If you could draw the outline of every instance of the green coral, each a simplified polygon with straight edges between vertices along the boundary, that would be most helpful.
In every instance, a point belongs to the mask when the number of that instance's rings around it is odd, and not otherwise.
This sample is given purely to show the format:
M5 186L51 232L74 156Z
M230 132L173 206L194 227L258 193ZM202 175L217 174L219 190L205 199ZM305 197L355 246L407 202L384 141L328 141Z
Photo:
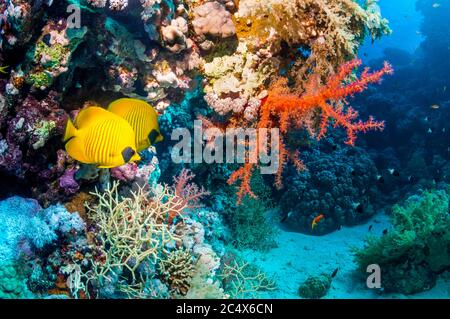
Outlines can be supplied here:
M51 28L49 23L44 29L44 32L41 37L37 42L34 48L27 53L27 60L32 61L34 66L29 70L26 82L37 88L45 89L52 85L55 78L68 70L68 65L72 54L83 40L87 32L87 28L73 29L64 30L59 33L58 37L50 33ZM44 41L45 37L56 38L54 43L48 44Z
M448 215L449 203L449 193L443 190L435 190L433 191L426 191L420 196L412 196L402 206L398 205L393 206L392 219L393 229L380 238L372 236L367 238L365 248L355 250L356 261L361 272L365 272L368 265L377 263L382 269L382 285L386 291L398 292L408 294L424 291L432 287L435 283L437 274L450 268L450 219Z
M44 146L45 142L47 141L50 136L52 132L56 127L56 122L54 121L43 121L39 122L38 125L37 125L34 130L34 135L38 138L36 142L32 145L35 150L40 148Z
M35 60L39 61L44 55L45 59L45 63L41 61L41 65L45 68L57 68L62 66L64 61L70 52L68 48L58 43L51 45L46 45L43 41L39 41L36 46L35 54L34 56Z
M62 62L67 60L67 55L71 52L67 48L57 43L53 45L49 46L42 41L39 41L36 45L33 55L33 60L40 64L32 71L30 73L27 78L27 82L33 86L37 88L45 89L51 85L53 81L54 77L52 71L59 68L63 66L64 62Z
M46 88L52 84L53 78L51 74L50 74L46 71L40 71L33 73L29 74L28 79L27 77L27 82L35 87L40 88Z
M325 296L328 292L331 286L332 278L330 275L324 274L309 276L305 281L299 288L299 294L302 298L311 299L319 299Z
M19 299L32 298L32 293L28 289L26 283L26 279L22 278L17 272L13 264L11 263L2 263L0 266L0 299Z

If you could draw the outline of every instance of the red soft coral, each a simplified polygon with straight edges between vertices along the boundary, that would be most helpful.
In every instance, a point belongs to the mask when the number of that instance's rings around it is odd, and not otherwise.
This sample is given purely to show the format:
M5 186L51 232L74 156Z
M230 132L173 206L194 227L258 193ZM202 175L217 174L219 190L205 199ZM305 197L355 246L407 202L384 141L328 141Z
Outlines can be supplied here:
M361 60L353 60L342 65L337 73L329 77L323 86L318 85L318 77L311 76L305 92L298 94L293 93L287 89L287 81L280 81L272 87L266 99L261 107L259 121L257 125L258 129L267 128L265 129L280 128L279 155L279 163L275 186L282 187L282 173L288 159L292 160L299 171L304 168L303 163L298 158L298 152L292 152L288 150L284 141L287 132L304 128L318 139L324 137L331 121L334 127L341 127L345 129L348 137L346 144L354 146L357 133L372 130L382 130L385 122L376 122L372 116L365 122L360 120L356 121L359 113L352 108L347 106L346 99L365 90L369 84L378 83L385 74L392 74L393 68L386 62L381 70L371 73L367 67L357 79L347 82L353 70L361 65ZM247 163L235 172L228 179L229 185L241 180L238 192L239 201L247 194L254 197L250 184L251 176L258 164ZM314 118L320 114L318 129L314 129Z

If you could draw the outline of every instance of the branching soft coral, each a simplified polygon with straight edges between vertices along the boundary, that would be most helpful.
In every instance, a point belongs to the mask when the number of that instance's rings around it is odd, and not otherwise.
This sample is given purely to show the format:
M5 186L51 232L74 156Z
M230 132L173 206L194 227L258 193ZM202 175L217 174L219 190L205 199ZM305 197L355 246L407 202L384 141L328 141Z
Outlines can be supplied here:
M357 120L358 112L347 105L346 99L365 90L370 84L379 82L383 75L392 73L393 69L387 62L380 71L371 72L366 68L358 78L349 82L345 82L350 76L353 70L361 65L361 60L353 60L342 65L337 73L329 77L325 85L320 86L316 76L310 76L306 90L302 92L290 91L285 78L273 85L261 108L257 129L265 129L280 128L280 136L277 150L271 150L279 153L279 162L276 180L276 186L281 187L283 169L289 159L293 161L297 169L301 170L305 167L298 157L298 151L293 152L288 149L286 143L287 134L296 130L305 129L313 136L320 139L325 136L330 123L335 127L341 127L345 129L348 138L346 144L353 146L356 139L357 133L372 130L383 130L384 122L377 122L371 116L368 121ZM228 181L231 185L240 179L241 183L238 193L240 200L245 195L256 196L251 192L250 182L252 174L259 165L248 162L232 174Z

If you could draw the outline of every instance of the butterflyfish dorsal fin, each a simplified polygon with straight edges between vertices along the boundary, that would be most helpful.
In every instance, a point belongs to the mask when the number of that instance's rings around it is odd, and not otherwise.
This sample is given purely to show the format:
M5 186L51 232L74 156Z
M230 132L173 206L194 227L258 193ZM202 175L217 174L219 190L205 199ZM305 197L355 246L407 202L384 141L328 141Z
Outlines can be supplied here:
M75 120L75 124L78 129L86 128L90 126L91 125L95 124L100 120L112 118L115 118L116 115L112 114L114 113L109 112L103 108L96 106L91 106L80 111L77 116Z

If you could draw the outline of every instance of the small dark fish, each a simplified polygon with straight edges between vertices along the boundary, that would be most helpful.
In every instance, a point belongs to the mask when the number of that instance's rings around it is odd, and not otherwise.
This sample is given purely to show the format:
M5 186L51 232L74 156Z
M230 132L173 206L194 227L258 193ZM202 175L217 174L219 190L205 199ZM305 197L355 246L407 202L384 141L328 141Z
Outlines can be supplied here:
M388 233L388 229L384 229L382 233L384 235L386 235Z
M373 227L373 225L370 225L368 229L369 232L372 231Z
M357 174L355 169L352 169L351 174L352 176L356 176L356 174Z
M414 183L416 180L416 178L412 175L408 177L408 181L411 183Z
M383 176L381 175L377 175L377 181L380 183L384 183L384 181L385 181Z
M427 132L429 134L433 133L433 131L430 127Z
M339 268L336 268L331 275L331 278L335 278L339 270Z
M394 176L397 177L399 177L400 176L400 172L398 170L394 169L388 169L389 173Z
M339 225L338 228L338 230L341 230L342 229L342 225Z

